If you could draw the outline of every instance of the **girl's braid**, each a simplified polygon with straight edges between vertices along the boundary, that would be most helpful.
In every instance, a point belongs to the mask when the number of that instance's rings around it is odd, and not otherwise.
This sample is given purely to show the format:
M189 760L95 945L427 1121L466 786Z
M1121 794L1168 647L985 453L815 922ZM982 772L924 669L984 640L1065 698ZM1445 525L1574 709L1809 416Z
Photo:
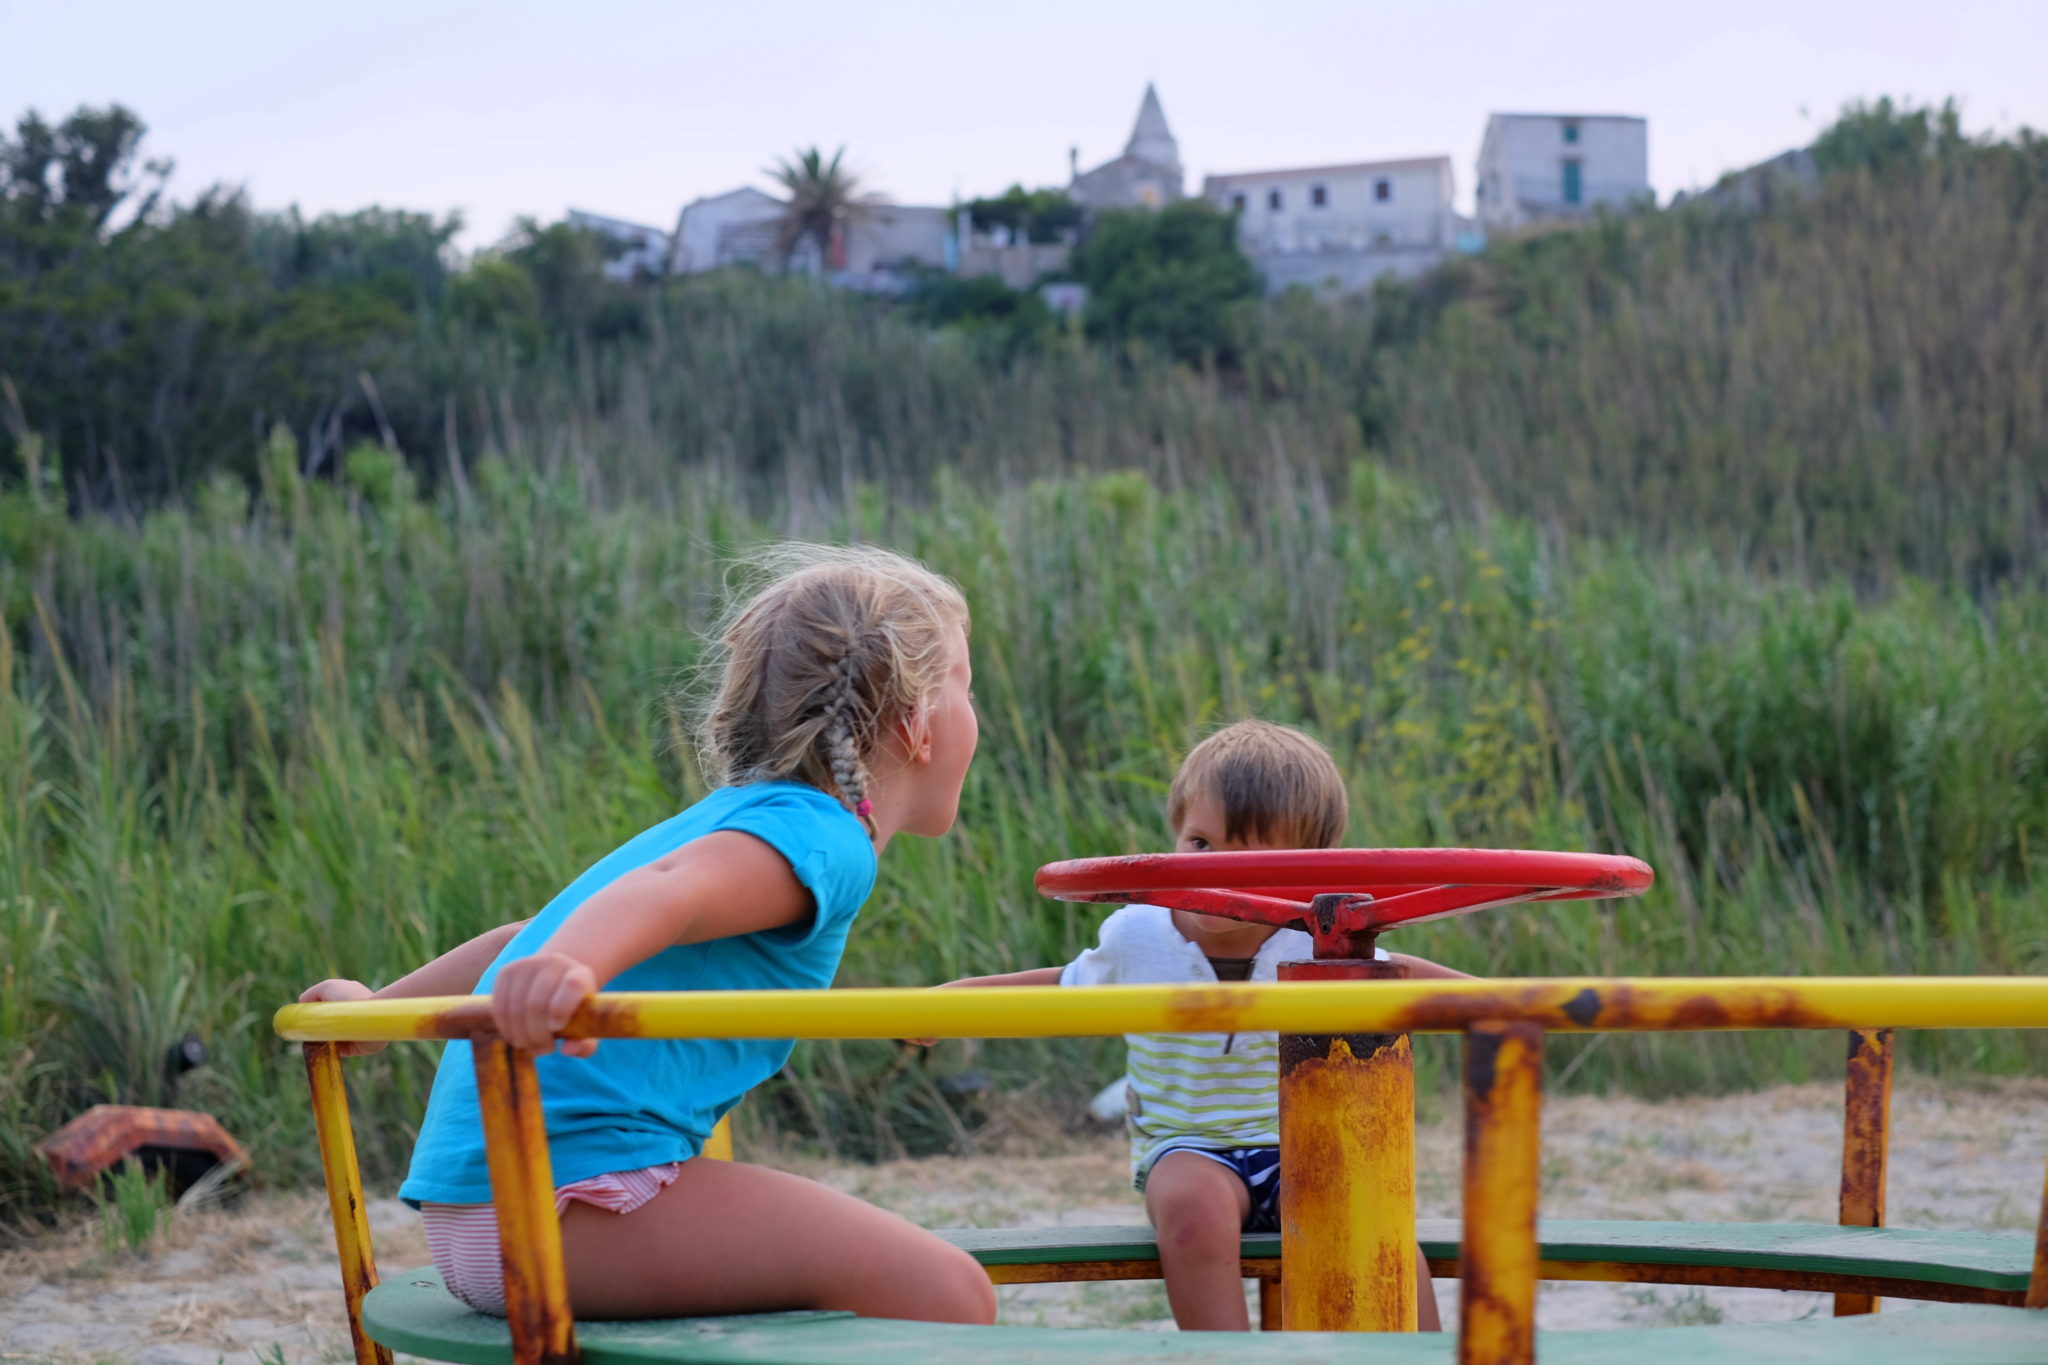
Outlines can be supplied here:
M837 667L831 694L825 703L825 723L820 733L825 759L842 801L872 829L872 821L862 807L867 799L868 776L862 759L859 740L860 704L858 693L860 639L856 636L848 646Z

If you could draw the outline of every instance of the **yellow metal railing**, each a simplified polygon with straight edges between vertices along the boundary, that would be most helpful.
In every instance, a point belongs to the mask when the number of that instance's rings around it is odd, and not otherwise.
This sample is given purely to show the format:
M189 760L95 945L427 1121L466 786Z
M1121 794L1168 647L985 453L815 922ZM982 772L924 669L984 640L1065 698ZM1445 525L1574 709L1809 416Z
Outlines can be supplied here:
M595 996L565 1027L561 1036L854 1039L1103 1036L1129 1032L1458 1032L1476 1022L1513 1018L1557 1032L1694 1030L2048 1027L2048 980L2036 978L1729 978L1596 978L1185 986L1019 987L996 991L889 989L743 992L624 993ZM278 1035L290 1041L383 1041L484 1036L491 1031L487 997L440 998L290 1005L276 1012Z
M1516 1365L1533 1360L1541 1058L1545 1032L1678 1031L1772 1028L1850 1030L1841 1212L1845 1225L1881 1224L1892 1028L2048 1028L2048 980L2025 978L1588 978L1563 980L1311 982L1203 987L1017 988L999 991L870 990L599 995L586 1003L563 1031L564 1037L760 1037L813 1039L1092 1036L1136 1032L1269 1032L1395 1038L1414 1032L1465 1033L1466 1151L1459 1359L1466 1365ZM358 1362L390 1361L360 1330L360 1301L375 1280L336 1042L473 1038L494 1193L502 1226L511 1332L519 1365L566 1365L575 1355L533 1058L494 1039L486 997L285 1006L276 1015L277 1032L305 1046ZM1343 1246L1352 1231L1297 1184L1290 1207L1306 1220L1328 1211L1331 1227L1283 1228L1283 1302L1289 1248ZM1393 1224L1372 1231L1379 1247L1414 1246L1412 1194L1374 1203ZM1375 1285L1345 1285L1367 1305L1366 1325L1413 1324L1414 1304L1372 1303ZM2048 1310L2048 1190L2026 1306ZM1359 1320L1317 1320L1312 1298L1283 1311L1289 1326L1358 1325ZM1871 1312L1867 1297L1843 1295L1837 1312ZM1412 1183L1412 1161L1385 1168ZM1283 1094L1283 1145L1290 1117Z

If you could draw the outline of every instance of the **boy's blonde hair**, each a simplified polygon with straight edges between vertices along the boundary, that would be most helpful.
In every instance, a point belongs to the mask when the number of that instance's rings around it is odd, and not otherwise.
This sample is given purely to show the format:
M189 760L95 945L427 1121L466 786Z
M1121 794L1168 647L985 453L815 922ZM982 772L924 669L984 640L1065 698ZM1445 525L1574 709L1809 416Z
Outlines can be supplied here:
M1206 795L1218 801L1225 824L1222 837L1232 840L1251 839L1276 846L1307 849L1335 847L1343 840L1348 823L1348 795L1344 781L1329 753L1315 740L1298 729L1249 718L1211 734L1189 753L1171 783L1168 806L1169 823L1177 836L1192 802Z
M818 787L856 811L869 793L868 761L887 727L926 711L952 668L950 628L969 626L968 606L956 585L906 556L868 546L833 547L789 542L750 555L744 565L767 584L728 610L705 665L710 687L697 730L700 760L714 784L788 779Z

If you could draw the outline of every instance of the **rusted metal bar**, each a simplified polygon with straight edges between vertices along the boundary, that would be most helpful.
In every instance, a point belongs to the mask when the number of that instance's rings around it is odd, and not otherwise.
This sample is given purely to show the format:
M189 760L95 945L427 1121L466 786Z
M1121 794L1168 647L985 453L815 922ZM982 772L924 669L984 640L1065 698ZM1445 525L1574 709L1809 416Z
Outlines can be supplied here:
M473 1045L488 1164L502 1247L508 1325L512 1336L514 1365L573 1365L579 1358L574 1338L544 1119L533 1056L495 1039Z
M1282 1282L1276 1274L1270 1278L1261 1278L1257 1281L1259 1288L1259 1326L1261 1331L1282 1331Z
M1463 1170L1463 1227L1461 1240L1458 1357L1461 1365L1533 1365L1536 1287L1540 1255L1536 1224L1540 1177L1540 1118L1544 1031L1527 1022L1475 1023L1465 1034L1466 1131Z
M2041 1214L2037 1224L2037 1235L2034 1260L2024 1305L2030 1309L2048 1310L2048 1179L2044 1179L2044 1188Z
M1824 1293L1858 1292L1931 1302L2023 1306L2026 1290L1993 1289L1909 1278L1761 1267L1738 1267L1645 1262L1539 1260L1536 1280L1714 1286ZM989 1281L998 1285L1160 1280L1160 1262L1150 1259L986 1265ZM1278 1258L1246 1258L1240 1263L1243 1276L1265 1282L1267 1292L1276 1293L1281 1270ZM1462 1268L1456 1257L1430 1257L1428 1263L1435 1278L1456 1279Z
M1543 1260L1538 1265L1537 1280L1735 1287L1823 1293L1857 1292L1930 1302L2022 1306L2024 1291L1995 1289L1926 1280L1817 1271L1640 1262L1561 1261ZM1431 1267L1437 1275L1456 1275L1457 1262L1432 1260Z
M564 1037L836 1038L1100 1036L1132 1032L1460 1032L1474 1022L1520 1018L1554 1032L1762 1029L1937 1028L2048 1028L2048 981L2038 978L1710 978L1388 982L1369 992L1339 982L1192 986L1021 987L1003 991L847 990L624 993L593 996L561 1030ZM288 1005L276 1015L276 1031L289 1041L478 1038L493 1032L488 997L444 998Z
M1413 1051L1407 1034L1284 1034L1280 1040L1280 1149L1281 1153L1282 1321L1285 1330L1413 1331L1418 1327L1415 1214ZM1399 980L1406 968L1365 958L1282 964L1278 972L1283 981Z
M720 1118L705 1141L700 1154L708 1159L730 1161L734 1160L734 1148L730 1118L729 1114Z
M1064 1261L1060 1262L986 1265L984 1269L991 1283L998 1285L1158 1280L1162 1278L1161 1264L1155 1257L1139 1260ZM1257 1279L1277 1295L1282 1265L1277 1257L1243 1258L1239 1271L1244 1278Z
M1842 1226L1879 1227L1884 1225L1889 1115L1894 1049L1893 1033L1890 1029L1852 1030L1848 1033L1843 1150L1839 1219ZM1833 1309L1836 1317L1877 1313L1878 1298L1860 1293L1837 1293Z
M347 1319L357 1365L392 1365L391 1350L370 1340L362 1325L361 1304L378 1280L340 1058L335 1043L307 1043L303 1051L343 1285Z

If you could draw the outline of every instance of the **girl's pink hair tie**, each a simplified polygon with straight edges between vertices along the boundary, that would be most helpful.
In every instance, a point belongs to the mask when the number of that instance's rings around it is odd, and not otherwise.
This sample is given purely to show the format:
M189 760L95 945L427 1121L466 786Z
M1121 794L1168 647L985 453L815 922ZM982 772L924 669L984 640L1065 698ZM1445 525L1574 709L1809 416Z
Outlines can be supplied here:
M867 799L862 799L855 807L855 813L862 818L866 818L872 814L872 802Z

